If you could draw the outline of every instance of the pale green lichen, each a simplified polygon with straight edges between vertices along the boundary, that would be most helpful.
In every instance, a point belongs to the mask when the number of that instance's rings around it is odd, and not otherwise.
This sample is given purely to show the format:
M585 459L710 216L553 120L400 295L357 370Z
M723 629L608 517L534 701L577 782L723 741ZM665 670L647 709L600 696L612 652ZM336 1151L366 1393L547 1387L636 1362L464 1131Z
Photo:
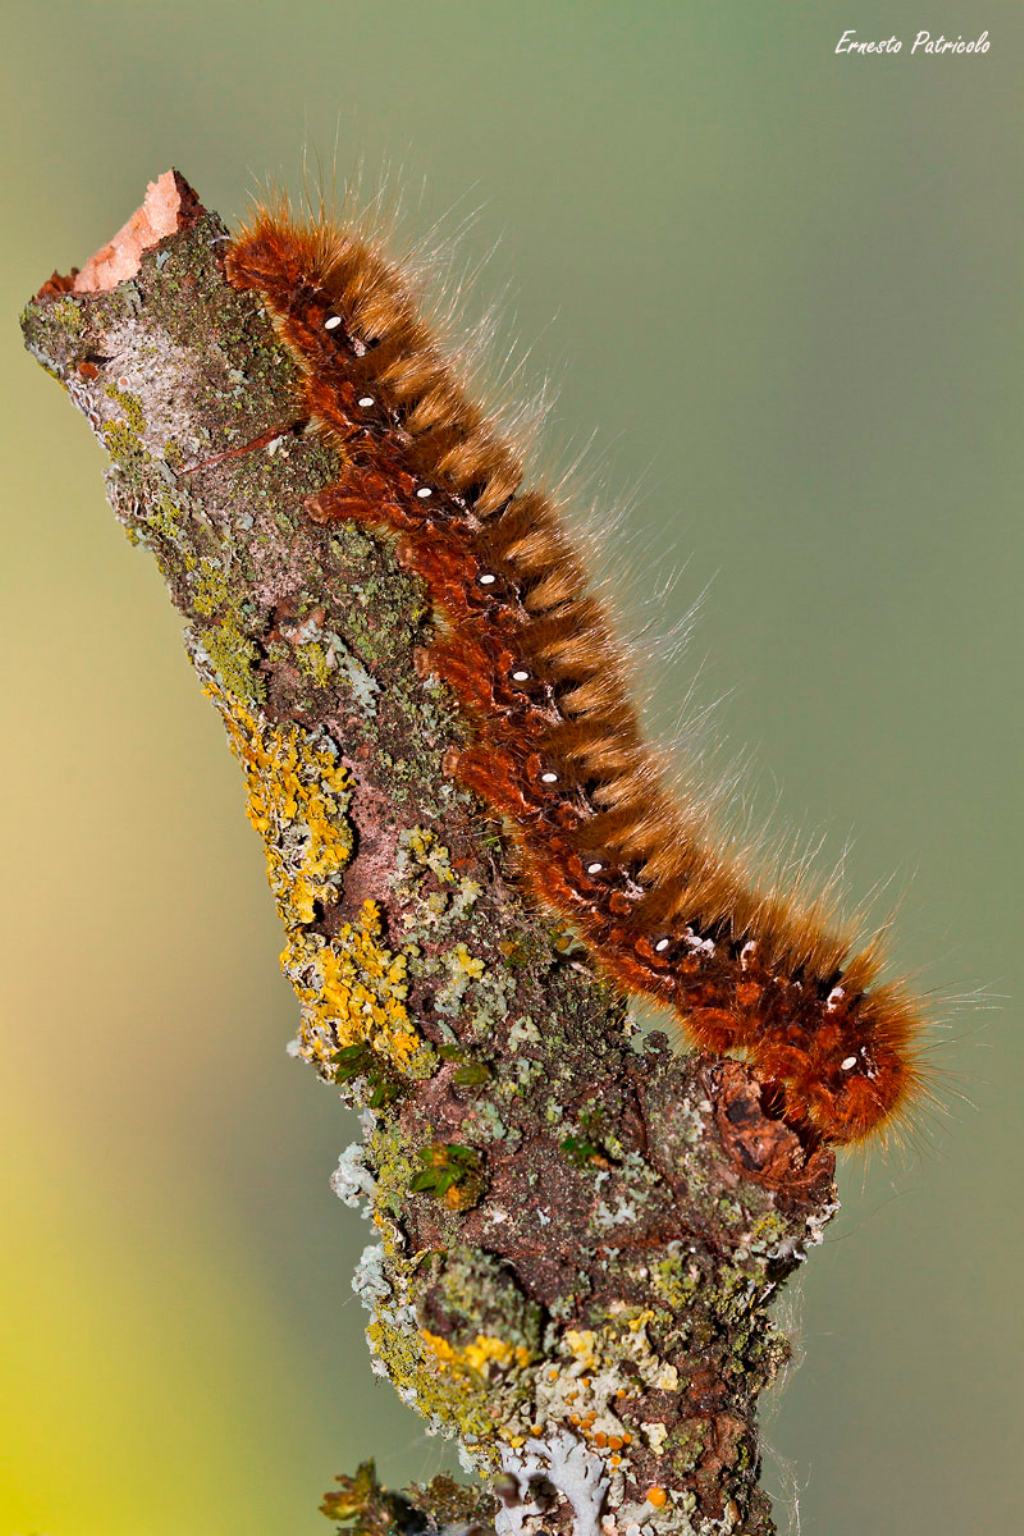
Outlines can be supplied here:
M125 470L144 463L144 448L136 431L126 421L113 419L104 424L102 430L105 445L112 460Z
M328 634L329 656L331 663L348 685L359 709L368 717L372 717L376 712L380 687L376 680L339 636L333 632Z
M105 395L119 406L125 423L138 440L142 437L146 428L146 419L141 400L129 392L110 383L104 390Z
M681 1244L675 1242L669 1245L668 1256L651 1266L649 1272L651 1288L655 1295L674 1311L681 1311L693 1298L701 1282L699 1267L682 1252Z
M187 515L186 509L166 491L156 495L148 501L143 510L143 518L151 531L172 543L176 543L180 538ZM128 532L135 531L129 526Z
M49 312L58 325L66 332L73 336L79 335L86 325L82 314L80 302L68 296L64 296L54 302L50 307Z
M217 674L220 684L226 693L252 704L262 703L266 697L266 683L256 670L260 657L259 649L255 642L230 619L226 619L201 631L201 642Z
M219 562L206 557L201 560L193 582L192 603L194 611L202 617L212 617L228 602L230 589L225 571Z

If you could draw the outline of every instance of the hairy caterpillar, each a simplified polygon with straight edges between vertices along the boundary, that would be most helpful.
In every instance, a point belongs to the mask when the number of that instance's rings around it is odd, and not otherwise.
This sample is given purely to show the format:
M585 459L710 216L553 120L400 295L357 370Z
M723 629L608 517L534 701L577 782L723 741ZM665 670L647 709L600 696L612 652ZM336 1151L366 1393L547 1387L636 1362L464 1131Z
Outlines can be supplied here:
M523 488L521 458L464 388L417 309L408 281L373 242L323 221L302 227L285 214L261 211L226 251L229 281L261 293L303 373L304 411L339 448L343 476L308 508L316 521L352 518L398 531L444 622L428 662L452 687L477 727L474 743L453 764L457 776L511 823L537 896L575 924L601 966L626 988L673 1007L691 1040L704 1051L743 1053L782 1094L787 1117L811 1136L838 1143L853 1143L889 1126L920 1080L913 1047L920 1025L916 1008L899 982L880 984L877 944L852 954L849 940L783 891L757 889L738 865L715 850L698 809L675 803L640 732L622 660L601 604L588 592L584 568L547 494Z

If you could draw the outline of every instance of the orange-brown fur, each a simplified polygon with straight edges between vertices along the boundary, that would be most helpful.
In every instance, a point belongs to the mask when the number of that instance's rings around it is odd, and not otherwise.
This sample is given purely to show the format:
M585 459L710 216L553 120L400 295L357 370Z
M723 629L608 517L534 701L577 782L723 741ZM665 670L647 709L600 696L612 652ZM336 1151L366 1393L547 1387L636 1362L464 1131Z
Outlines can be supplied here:
M458 759L457 775L511 823L538 896L577 925L602 967L625 987L673 1007L693 1041L704 1050L743 1052L783 1092L788 1116L825 1140L854 1143L889 1125L919 1080L913 1050L919 1019L899 984L878 984L879 958L873 947L851 955L848 940L786 892L761 890L709 840L702 816L677 805L640 730L623 661L600 603L588 593L585 570L548 495L521 488L521 458L482 410L465 397L458 375L419 315L407 280L372 241L325 222L306 227L262 211L227 251L227 271L234 285L260 291L303 372L306 410L338 446L343 476L310 507L315 519L355 518L402 532L406 554L430 589L442 625L430 657L476 724L476 740Z

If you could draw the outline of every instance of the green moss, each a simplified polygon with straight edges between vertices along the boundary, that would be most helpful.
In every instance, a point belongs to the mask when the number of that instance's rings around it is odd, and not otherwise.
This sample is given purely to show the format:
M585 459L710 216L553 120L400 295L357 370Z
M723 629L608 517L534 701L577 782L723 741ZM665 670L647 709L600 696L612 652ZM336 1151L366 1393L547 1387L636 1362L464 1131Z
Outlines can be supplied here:
M436 1142L419 1150L419 1164L409 1183L409 1192L428 1195L443 1202L452 1210L459 1211L468 1209L477 1202L483 1189L479 1153L474 1149L461 1144Z

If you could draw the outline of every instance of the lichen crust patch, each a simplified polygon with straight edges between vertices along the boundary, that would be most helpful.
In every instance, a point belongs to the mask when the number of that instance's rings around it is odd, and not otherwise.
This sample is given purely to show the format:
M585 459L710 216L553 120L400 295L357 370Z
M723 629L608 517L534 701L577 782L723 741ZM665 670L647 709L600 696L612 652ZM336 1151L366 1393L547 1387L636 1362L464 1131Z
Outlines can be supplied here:
M232 751L244 769L248 818L263 840L269 882L286 935L280 966L300 999L299 1053L330 1075L333 1055L346 1047L365 1043L402 1073L410 1069L425 1045L406 1008L409 954L386 945L379 904L365 899L352 920L333 922L343 899L345 870L353 854L354 838L349 814L354 786L337 747L322 727L309 731L291 722L275 723L209 678L204 689L222 714Z

